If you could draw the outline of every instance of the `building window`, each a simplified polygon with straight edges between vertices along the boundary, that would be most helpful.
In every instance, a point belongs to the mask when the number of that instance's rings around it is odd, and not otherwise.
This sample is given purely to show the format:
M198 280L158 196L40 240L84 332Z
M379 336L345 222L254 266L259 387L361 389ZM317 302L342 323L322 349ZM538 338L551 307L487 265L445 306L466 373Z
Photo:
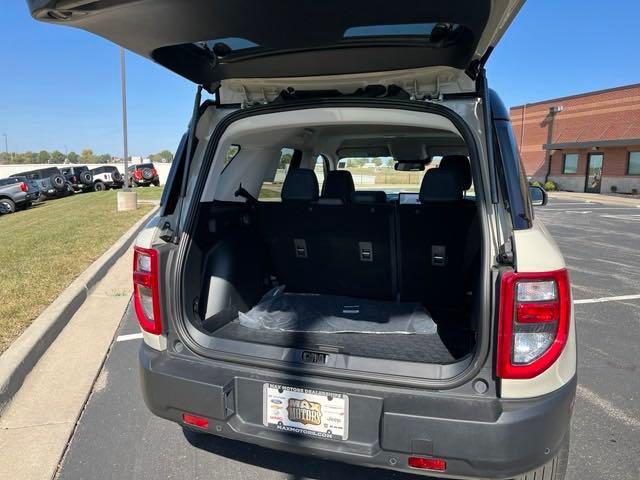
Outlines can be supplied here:
M635 152L629 152L629 156L627 174L630 175L640 175L640 150Z
M574 153L570 154L565 154L564 157L563 174L573 174L577 173L578 161L579 155Z

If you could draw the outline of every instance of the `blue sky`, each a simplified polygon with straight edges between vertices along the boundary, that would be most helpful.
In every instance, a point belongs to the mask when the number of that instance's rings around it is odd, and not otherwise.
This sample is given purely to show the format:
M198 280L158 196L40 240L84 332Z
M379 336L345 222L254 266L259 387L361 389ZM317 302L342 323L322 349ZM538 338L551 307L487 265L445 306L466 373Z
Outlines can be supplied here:
M0 18L0 134L7 133L10 151L66 149L78 151L91 147L95 152L122 155L122 144L118 47L86 32L35 22L29 15L24 0L3 0L3 12ZM638 56L640 21L640 3L636 0L529 0L491 57L488 67L490 85L500 93L507 106L600 89L640 82L640 63ZM133 54L127 54L129 134L130 155L144 155L166 149L174 150L188 122L195 87L174 74ZM0 147L4 149L4 137L0 137Z

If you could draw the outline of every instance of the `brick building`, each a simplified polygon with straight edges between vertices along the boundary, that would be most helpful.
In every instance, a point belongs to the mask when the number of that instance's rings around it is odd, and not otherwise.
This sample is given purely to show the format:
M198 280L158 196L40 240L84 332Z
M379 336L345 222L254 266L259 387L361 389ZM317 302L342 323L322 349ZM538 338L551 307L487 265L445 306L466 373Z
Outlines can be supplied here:
M548 179L556 182L561 189L571 191L640 193L640 84L626 86L512 107L510 113L519 150L528 176L541 181Z

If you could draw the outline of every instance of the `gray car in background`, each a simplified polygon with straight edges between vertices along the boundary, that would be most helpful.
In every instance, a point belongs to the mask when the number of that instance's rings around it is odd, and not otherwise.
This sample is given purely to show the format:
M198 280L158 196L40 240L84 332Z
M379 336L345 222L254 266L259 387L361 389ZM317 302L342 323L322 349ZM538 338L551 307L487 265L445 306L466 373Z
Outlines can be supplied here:
M48 167L44 168L17 173L11 176L12 178L19 177L24 177L27 179L36 181L42 195L44 199L49 199L62 197L73 193L73 188L66 180L57 167Z
M28 208L32 202L37 200L40 194L36 186L30 185L28 179L10 178L5 179L0 179L0 215L14 213L17 209Z

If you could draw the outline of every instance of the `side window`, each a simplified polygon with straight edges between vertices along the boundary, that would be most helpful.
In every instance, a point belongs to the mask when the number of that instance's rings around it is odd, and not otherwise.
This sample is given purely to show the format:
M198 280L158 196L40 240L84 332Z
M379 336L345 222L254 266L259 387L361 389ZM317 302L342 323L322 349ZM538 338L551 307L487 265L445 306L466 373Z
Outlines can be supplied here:
M574 153L564 154L563 174L573 174L577 173L579 155Z
M240 150L240 146L238 145L231 145L225 156L224 162L224 166L225 166L230 163L233 158L238 154Z
M269 169L265 175L258 199L261 201L280 201L281 197L282 185L291 165L294 154L294 149L288 148L283 148L280 153L280 157L278 161L273 163L273 168Z
M325 177L328 170L328 162L325 156L321 155L317 155L316 162L314 166L314 172L316 175L318 182L320 191L321 193L324 182Z

